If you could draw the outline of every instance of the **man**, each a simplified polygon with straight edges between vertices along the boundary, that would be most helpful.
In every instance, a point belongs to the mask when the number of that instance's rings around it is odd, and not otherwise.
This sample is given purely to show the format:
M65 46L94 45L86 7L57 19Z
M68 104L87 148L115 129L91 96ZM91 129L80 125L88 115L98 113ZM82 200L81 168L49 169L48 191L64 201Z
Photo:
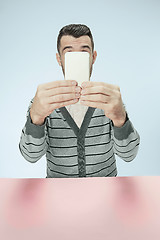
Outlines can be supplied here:
M47 161L47 177L93 177L116 176L117 172L115 154L116 154L124 160L128 162L134 159L137 153L140 139L138 133L134 128L128 117L123 104L119 87L102 82L94 82L90 81L82 83L82 86L78 86L76 81L66 80L60 80L44 84L38 86L37 91L33 100L30 104L27 114L27 120L22 132L19 147L22 154L27 161L32 162L37 162L45 153ZM57 60L65 76L64 65L65 53L69 51L85 51L89 53L90 57L90 76L92 72L92 67L96 59L97 54L94 48L93 38L90 30L86 25L78 24L72 24L64 27L60 30L57 41L57 48L58 52L56 55ZM81 103L80 116L80 123L76 117L74 104L79 102Z

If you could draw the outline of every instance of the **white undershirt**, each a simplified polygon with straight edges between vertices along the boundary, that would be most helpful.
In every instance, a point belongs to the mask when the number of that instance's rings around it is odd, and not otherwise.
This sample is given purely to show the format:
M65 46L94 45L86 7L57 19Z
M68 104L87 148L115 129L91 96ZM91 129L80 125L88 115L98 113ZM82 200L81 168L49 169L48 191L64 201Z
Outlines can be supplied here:
M88 106L85 106L81 104L79 102L71 105L66 106L67 109L70 114L76 123L79 128L80 128L82 123L87 110L88 110Z

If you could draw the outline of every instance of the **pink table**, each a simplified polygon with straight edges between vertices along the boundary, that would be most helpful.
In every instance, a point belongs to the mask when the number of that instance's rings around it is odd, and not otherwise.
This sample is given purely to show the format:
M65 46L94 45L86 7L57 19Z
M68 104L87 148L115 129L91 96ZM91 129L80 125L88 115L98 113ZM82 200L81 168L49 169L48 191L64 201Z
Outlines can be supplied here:
M101 178L80 178L76 179L71 178L43 179L0 179L0 240L51 240L113 240L117 239L130 240L160 240L160 176L154 177L123 177Z

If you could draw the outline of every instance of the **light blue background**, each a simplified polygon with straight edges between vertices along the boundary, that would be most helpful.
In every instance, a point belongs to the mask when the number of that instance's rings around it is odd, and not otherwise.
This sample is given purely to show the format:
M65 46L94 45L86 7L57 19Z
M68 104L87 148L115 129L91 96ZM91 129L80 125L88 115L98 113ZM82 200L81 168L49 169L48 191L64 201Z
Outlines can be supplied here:
M159 128L160 114L159 94L160 84L160 1L156 0L145 1L141 0L134 1L108 0L55 1L47 0L0 0L0 50L1 54L0 65L0 124L1 128L0 147L1 151L0 164L0 177L15 177L19 178L38 177L46 177L46 162L45 157L33 164L28 162L21 156L18 146L22 129L26 120L26 113L30 99L33 98L38 84L63 79L61 69L55 59L57 35L62 26L72 23L84 23L90 27L94 37L95 45L98 55L92 76L92 81L102 81L119 85L121 89L122 97L131 120L141 137L141 142L139 152L136 158L132 162L127 163L117 157L118 176L156 175L160 175L160 158L159 154L160 144L160 132Z

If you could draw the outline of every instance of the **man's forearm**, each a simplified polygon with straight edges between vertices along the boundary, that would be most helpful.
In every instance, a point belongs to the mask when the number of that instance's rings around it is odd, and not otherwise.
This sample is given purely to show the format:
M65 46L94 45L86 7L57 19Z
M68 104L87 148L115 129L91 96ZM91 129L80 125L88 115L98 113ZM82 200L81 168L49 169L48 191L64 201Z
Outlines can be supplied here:
M31 162L35 162L39 160L46 152L47 145L45 127L46 122L42 125L41 126L33 124L30 117L30 113L28 113L28 115L26 123L22 131L20 140L19 144L19 148L22 155L27 161Z
M138 133L134 128L129 118L121 128L113 126L113 134L114 146L114 150L115 154L116 154L125 161L129 162L135 158L137 154L140 142L140 138Z

